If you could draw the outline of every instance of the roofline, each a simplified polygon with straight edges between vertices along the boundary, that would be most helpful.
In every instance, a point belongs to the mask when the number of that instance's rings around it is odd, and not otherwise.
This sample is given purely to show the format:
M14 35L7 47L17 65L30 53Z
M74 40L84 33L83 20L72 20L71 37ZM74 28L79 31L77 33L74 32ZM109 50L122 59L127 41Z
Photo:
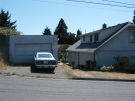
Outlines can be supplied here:
M129 26L131 26L129 25L135 26L135 24L129 23L127 24L123 27L117 32L109 38L107 39L109 40L107 40L98 47L97 48L95 51L96 51L103 46L109 41L119 34L121 32L124 30Z
M91 32L80 35L79 37L85 36L99 32L103 30L111 28L116 26L119 25L118 23L117 25L111 26L104 29L101 29ZM129 22L125 22L125 23L132 24L134 23ZM123 23L122 22L122 24L123 24Z
M68 52L74 52L79 53L79 52L83 53L81 52L88 53L93 53L95 50L93 52L89 51L82 51L76 50L78 51L74 50L65 50Z

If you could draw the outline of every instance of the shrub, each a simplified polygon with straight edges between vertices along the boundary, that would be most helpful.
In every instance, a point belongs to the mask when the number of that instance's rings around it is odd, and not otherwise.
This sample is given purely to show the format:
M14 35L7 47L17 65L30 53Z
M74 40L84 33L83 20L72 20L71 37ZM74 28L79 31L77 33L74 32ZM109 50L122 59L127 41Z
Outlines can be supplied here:
M102 66L100 69L101 71L106 72L110 72L114 70L114 66L110 65L111 66Z

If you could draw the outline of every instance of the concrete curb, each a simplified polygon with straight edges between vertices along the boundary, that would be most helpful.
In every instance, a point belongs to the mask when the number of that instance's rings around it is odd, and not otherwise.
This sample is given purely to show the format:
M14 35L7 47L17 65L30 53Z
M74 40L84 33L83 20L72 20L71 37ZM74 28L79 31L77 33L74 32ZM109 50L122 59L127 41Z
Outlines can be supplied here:
M13 75L8 73L0 73L0 75L11 76L15 76L15 75L21 77L27 77L38 78L42 78L55 79L62 79L75 80L86 80L99 81L113 81L126 82L135 82L135 80L123 79L115 79L101 78L82 78L76 77L72 75L72 77L70 78L55 78L51 77L37 76L23 75L17 74L13 74Z
M123 79L114 79L102 78L71 78L74 80L88 80L101 81L114 81L127 82L135 82L135 80Z

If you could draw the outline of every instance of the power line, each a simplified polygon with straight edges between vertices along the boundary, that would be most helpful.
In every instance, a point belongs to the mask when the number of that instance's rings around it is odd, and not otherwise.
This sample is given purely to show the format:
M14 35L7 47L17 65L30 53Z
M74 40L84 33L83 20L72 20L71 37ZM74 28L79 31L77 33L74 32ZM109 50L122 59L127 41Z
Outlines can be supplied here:
M89 1L75 0L65 0L67 1L78 2L82 3L86 3L89 4L87 3L92 4L100 5L109 6L119 7L128 8L135 8L135 7L131 6L118 5L114 4L104 3L95 2Z
M135 4L131 4L123 2L114 1L110 0L101 0L104 1L115 3L127 5L131 6L135 6Z

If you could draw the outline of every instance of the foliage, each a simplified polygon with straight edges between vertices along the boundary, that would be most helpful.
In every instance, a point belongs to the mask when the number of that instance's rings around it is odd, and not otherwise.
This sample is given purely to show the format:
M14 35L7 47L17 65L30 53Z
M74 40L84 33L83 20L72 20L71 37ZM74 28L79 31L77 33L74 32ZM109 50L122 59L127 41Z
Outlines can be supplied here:
M58 25L55 30L54 35L58 35L59 40L58 41L59 44L66 44L68 38L67 29L68 29L67 25L66 25L64 20L61 18L58 24Z
M3 70L8 69L9 69L9 66L8 65L4 60L0 59L0 69L5 69Z
M15 29L16 27L15 23L17 23L15 22L17 21L11 22L11 14L10 16L8 11L6 12L2 9L0 13L0 27L6 27L10 29Z
M78 28L77 33L77 37L78 39L80 35L82 35L81 29L80 31Z
M133 22L135 25L135 9L134 11Z
M75 43L78 39L76 38L74 33L68 32L67 33L68 28L64 20L61 18L58 24L58 25L55 30L54 35L58 35L58 40L59 38L58 43L61 44L71 44Z
M101 71L106 72L110 72L114 70L114 66L110 65L111 66L102 66L100 69Z
M66 49L70 46L66 44L67 45L60 45L60 47L58 49L58 57L60 61L66 61L67 59L67 54Z
M0 35L18 35L22 33L20 32L15 29L10 29L6 27L0 27Z
M44 30L43 35L51 35L51 31L47 26Z
M67 30L68 28L64 20L61 18L58 24L58 25L55 30L54 35L57 35L61 37L63 34L67 34Z

